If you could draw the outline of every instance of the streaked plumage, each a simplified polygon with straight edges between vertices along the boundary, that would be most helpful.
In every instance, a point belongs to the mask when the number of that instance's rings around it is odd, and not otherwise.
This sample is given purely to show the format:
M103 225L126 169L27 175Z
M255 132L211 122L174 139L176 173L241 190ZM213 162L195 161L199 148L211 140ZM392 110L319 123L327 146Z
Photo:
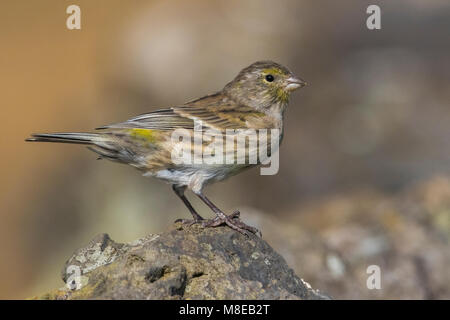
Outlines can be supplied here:
M194 216L195 223L201 220L204 226L215 226L224 223L242 232L249 230L255 233L255 229L244 224L238 218L238 214L227 216L211 203L202 193L203 187L209 183L222 180L255 165L245 164L177 164L173 162L171 156L173 145L171 140L172 132L177 129L184 129L193 132L195 122L201 121L204 130L211 129L224 133L229 129L279 129L281 141L283 130L283 115L288 103L290 92L305 85L304 81L295 77L287 68L270 61L262 61L255 63L244 69L229 83L221 91L181 105L155 111L134 117L124 122L108 125L98 128L98 133L71 133L33 134L29 141L63 142L85 144L102 158L131 165L142 171L145 176L152 176L169 182ZM202 199L218 215L214 220L203 220L195 211L184 196L184 191L187 187ZM258 151L250 149L249 153Z

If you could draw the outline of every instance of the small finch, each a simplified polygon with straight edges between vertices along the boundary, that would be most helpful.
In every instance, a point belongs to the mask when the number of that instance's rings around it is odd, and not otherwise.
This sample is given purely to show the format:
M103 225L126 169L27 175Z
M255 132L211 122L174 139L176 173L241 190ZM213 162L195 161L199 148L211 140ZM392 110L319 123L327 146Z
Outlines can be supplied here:
M242 222L239 217L239 210L227 215L210 201L202 192L205 186L241 172L245 169L259 165L263 162L260 157L255 163L243 163L238 161L222 163L186 162L175 161L173 156L176 144L172 135L178 130L195 137L200 123L200 131L214 130L222 133L243 130L272 130L278 133L277 139L280 143L283 136L283 118L291 92L306 85L305 81L293 75L286 67L271 61L258 61L245 68L219 92L180 105L158 110L135 117L123 122L100 127L96 133L65 133L33 134L27 141L72 143L88 145L89 149L97 153L100 159L106 159L131 165L143 172L144 176L152 176L170 183L175 193L183 202L193 216L193 220L180 220L186 224L200 223L203 227L215 227L221 225L226 225L242 233L261 233L257 229ZM213 219L204 219L196 211L185 196L185 189L190 190L202 200L216 215ZM194 141L192 149L189 154L202 153L208 147L203 140L198 147ZM232 155L239 153L248 144L233 144ZM259 142L257 149L245 150L246 159L259 152ZM268 156L277 150L269 149ZM188 145L192 147L190 139ZM229 154L228 148L225 154Z

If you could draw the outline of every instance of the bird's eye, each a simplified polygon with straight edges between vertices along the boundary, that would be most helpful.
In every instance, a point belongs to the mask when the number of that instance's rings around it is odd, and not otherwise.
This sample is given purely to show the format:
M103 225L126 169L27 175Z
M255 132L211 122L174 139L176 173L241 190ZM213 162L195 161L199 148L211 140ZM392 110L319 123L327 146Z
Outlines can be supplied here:
M267 80L265 81L272 82L274 81L274 76L270 74L269 74L267 75L266 75L265 79Z

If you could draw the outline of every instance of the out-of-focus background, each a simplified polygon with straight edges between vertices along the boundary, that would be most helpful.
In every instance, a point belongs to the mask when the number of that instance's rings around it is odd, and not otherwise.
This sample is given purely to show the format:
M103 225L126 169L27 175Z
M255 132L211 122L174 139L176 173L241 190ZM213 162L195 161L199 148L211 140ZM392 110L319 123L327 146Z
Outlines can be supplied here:
M229 211L240 207L244 219L261 228L265 239L281 253L294 270L313 286L337 298L450 298L450 83L450 2L445 0L351 1L195 1L45 0L40 1L8 0L0 3L1 136L0 182L0 298L26 298L64 285L57 274L74 249L85 245L96 233L107 232L115 241L128 242L150 233L161 232L177 218L190 216L167 184L142 177L132 168L105 161L95 161L96 156L81 146L25 143L24 139L32 132L85 131L161 107L177 104L219 90L242 68L257 60L272 59L287 66L312 85L293 95L287 114L285 136L280 154L280 172L274 176L262 176L254 169L209 188L206 193L222 208ZM370 3L381 6L381 30L366 29L366 8ZM81 7L81 30L67 30L66 7L75 3ZM366 268L373 264L381 266L382 290L368 290ZM203 215L210 215L207 208L188 194Z

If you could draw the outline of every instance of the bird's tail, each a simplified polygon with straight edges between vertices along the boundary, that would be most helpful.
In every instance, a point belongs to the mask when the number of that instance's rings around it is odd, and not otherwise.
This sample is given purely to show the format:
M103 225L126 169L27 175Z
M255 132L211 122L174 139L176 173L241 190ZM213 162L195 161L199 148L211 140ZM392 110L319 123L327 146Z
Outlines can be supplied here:
M64 143L87 144L93 144L100 139L100 135L92 133L50 133L48 134L32 134L30 138L26 139L26 141L35 142L52 142Z
M47 133L45 134L32 134L30 138L26 139L26 141L35 142L45 142L68 143L81 144L88 145L88 148L99 155L99 159L104 158L114 161L129 163L133 163L133 154L127 149L112 140L109 136L104 134L86 133Z

